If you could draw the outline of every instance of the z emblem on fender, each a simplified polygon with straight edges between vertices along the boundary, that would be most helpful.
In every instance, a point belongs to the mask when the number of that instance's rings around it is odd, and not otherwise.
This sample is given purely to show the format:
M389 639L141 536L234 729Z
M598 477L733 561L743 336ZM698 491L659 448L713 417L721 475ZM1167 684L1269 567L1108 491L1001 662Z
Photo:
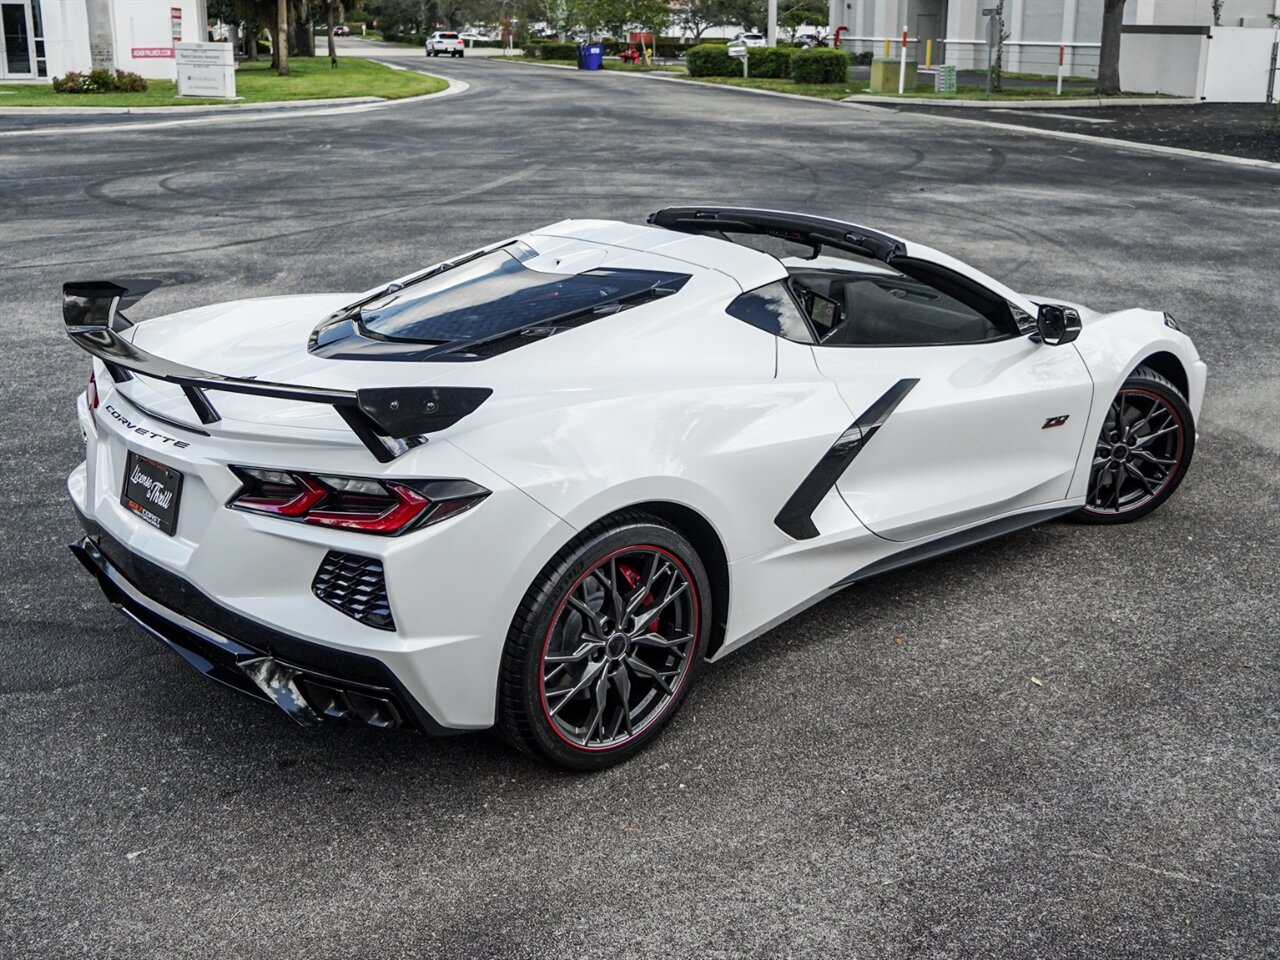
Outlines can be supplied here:
M1044 423L1041 429L1048 429L1063 426L1069 418L1069 415L1063 415L1047 418Z

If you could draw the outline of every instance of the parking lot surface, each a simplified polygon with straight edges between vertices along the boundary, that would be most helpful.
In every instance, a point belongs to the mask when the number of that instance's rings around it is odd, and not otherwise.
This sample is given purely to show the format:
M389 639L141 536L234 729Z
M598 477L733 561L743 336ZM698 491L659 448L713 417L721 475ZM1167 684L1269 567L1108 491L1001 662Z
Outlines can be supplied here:
M898 114L739 94L684 84L466 60L431 62L430 70L471 83L466 94L347 115L0 139L0 399L7 414L0 565L0 952L9 957L460 957L1267 957L1280 941L1280 606L1275 569L1280 495L1279 173ZM59 286L65 279L149 275L167 280L136 312L139 317L245 296L360 289L461 250L568 216L638 219L667 204L704 202L794 209L874 224L954 253L1019 289L1111 309L1132 305L1169 309L1196 339L1211 376L1194 464L1179 494L1147 521L1108 529L1054 523L849 589L710 668L656 748L605 774L576 777L545 770L481 734L439 740L342 728L309 731L209 683L111 609L65 549L78 532L63 483L81 453L72 407L89 365L59 331Z

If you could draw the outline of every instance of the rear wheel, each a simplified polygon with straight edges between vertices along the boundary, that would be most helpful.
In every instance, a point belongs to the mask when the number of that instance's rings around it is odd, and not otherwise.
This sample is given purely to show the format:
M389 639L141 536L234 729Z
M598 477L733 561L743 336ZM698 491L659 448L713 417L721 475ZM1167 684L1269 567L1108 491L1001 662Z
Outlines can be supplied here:
M498 730L512 744L527 753L568 769L599 770L625 760L652 742L680 706L703 658L711 620L709 583L703 566L690 543L674 529L647 514L633 513L584 532L552 559L530 587L509 630L500 675Z
M1185 399L1169 380L1147 367L1139 367L1124 383L1111 404L1095 444L1086 504L1071 517L1080 522L1099 524L1130 522L1151 513L1173 494L1184 477L1195 448L1195 428L1192 413Z

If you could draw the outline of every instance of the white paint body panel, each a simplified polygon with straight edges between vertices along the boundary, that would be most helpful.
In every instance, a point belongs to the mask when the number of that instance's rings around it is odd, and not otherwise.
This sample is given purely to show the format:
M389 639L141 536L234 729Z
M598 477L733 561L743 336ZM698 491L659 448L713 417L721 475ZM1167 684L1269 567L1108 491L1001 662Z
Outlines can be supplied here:
M178 388L138 377L117 386L98 363L99 409L78 401L87 457L68 482L76 507L132 550L182 577L236 613L310 641L375 657L387 664L438 723L474 729L493 724L499 661L512 615L537 572L579 531L614 512L646 502L676 505L701 515L719 538L728 562L729 604L721 656L828 593L839 580L898 551L1005 515L1082 502L1089 464L1082 458L1118 385L1145 356L1170 352L1187 368L1193 412L1199 413L1205 372L1188 337L1165 326L1159 313L1137 310L1102 316L1083 310L1085 328L1075 345L1049 348L1024 337L979 345L899 348L815 347L784 341L725 313L738 294L787 276L776 258L722 240L609 221L564 221L519 238L539 253L537 268L568 273L602 265L677 271L691 277L680 292L477 362L380 362L322 359L306 351L307 337L318 322L359 294L271 298L205 307L137 324L134 345L163 357L229 375L339 388L425 384L492 387L494 394L474 413L388 464L377 463L330 407L218 393L212 397L223 418L198 435L166 423L197 424ZM464 477L494 491L478 508L396 539L325 529L224 508L238 485L229 464L384 478ZM819 536L796 541L773 522L784 503L856 416L901 377L921 381L812 514ZM315 599L309 588L317 566L330 548L382 559L397 630L374 631ZM124 457L129 449L160 460L185 474L178 531L170 538L139 522L119 504ZM908 253L960 271L1033 314L1036 303L943 254L910 243ZM1041 431L1045 418L1064 415L1069 427ZM188 441L184 449L152 438L152 432Z

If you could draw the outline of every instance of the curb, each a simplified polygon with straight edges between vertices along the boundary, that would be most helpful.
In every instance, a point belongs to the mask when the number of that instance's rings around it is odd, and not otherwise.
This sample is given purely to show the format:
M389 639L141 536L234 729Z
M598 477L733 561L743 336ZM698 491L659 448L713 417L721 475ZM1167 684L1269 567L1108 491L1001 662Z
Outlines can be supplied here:
M258 103L229 102L225 104L212 104L136 107L5 107L0 97L0 116L64 116L79 115L90 116L113 115L165 115L239 111L304 109L324 106L351 105L383 102L383 98L372 96L347 98L332 98L286 101L270 101Z
M0 131L0 138L9 137L135 131L172 127L200 123L238 122L243 123L292 118L328 116L383 109L405 104L420 103L463 93L471 86L465 82L441 77L449 83L445 89L429 94L391 100L373 97L284 102L268 109L249 111L262 105L241 104L238 113L234 107L212 106L153 108L95 108L120 115L180 111L189 115L181 119L109 124L73 123L16 130ZM60 111L56 115L67 116L66 108L12 108L0 108L0 116L49 116L51 111ZM91 121L93 115L75 114L85 121ZM207 116L207 108L220 111L217 115ZM201 116L190 116L190 111L201 111Z
M1193 98L1161 98L1141 97L1119 98L1082 98L1019 100L952 100L917 97L904 97L856 94L841 102L860 102L879 105L920 105L978 109L1009 109L1042 108L1069 109L1117 106L1150 106L1201 105L1203 101Z
M799 100L812 104L825 104L842 108L851 108L903 117L935 121L985 126L989 128L1115 147L1140 152L1280 171L1280 162L1197 151L1188 149L1100 136L1011 124L978 118L902 112L885 109L887 105L845 100L827 100L795 94L717 84L701 83L702 88ZM660 79L687 79L675 75L637 74L646 77L656 77Z

